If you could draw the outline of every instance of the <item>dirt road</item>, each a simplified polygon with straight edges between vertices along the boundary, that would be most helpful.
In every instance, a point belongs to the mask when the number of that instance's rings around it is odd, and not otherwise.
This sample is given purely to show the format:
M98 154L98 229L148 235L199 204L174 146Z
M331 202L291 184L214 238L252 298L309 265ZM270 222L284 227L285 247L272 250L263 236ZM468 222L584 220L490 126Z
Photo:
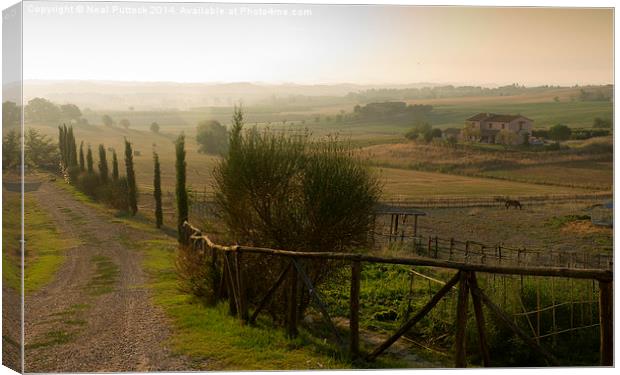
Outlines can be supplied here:
M53 281L38 292L25 296L25 372L94 372L188 370L192 367L186 359L172 355L165 342L169 334L169 326L162 310L152 304L149 290L145 287L146 277L141 268L141 255L123 244L127 241L140 241L146 235L122 224L112 222L110 216L76 200L67 192L49 183L44 183L37 191L29 193L37 197L42 209L50 213L59 231L64 235L79 239L79 245L67 250L66 259Z

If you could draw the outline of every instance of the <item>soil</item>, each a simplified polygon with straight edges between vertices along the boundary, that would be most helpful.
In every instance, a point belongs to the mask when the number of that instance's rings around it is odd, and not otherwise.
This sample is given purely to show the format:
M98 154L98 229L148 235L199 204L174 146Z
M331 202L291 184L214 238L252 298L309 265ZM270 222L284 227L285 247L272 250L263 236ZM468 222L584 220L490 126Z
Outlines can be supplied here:
M69 193L45 181L38 190L30 193L36 196L42 209L49 212L61 234L79 239L80 244L65 251L66 259L52 282L39 291L25 296L25 372L73 372L162 371L189 370L195 368L187 358L174 355L166 344L170 331L169 323L162 310L151 302L146 276L141 267L141 254L123 245L122 237L131 241L141 241L148 235L121 224L112 222L105 213L75 200Z

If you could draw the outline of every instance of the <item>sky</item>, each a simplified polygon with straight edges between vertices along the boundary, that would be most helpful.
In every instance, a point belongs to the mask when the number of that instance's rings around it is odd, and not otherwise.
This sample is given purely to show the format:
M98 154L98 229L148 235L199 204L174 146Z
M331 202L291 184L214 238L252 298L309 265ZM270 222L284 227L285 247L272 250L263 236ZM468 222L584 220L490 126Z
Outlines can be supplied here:
M24 79L203 82L246 82L320 84L350 83L367 84L403 84L420 82L487 85L491 84L560 85L613 83L613 13L612 9L438 7L388 6L188 4L74 3L25 2L24 6L23 65Z

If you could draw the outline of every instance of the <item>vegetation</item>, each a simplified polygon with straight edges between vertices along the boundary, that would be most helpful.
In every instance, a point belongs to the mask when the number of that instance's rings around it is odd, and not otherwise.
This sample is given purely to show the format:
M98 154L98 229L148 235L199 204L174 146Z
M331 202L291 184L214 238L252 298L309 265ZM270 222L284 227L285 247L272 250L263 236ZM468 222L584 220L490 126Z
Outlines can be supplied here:
M569 139L571 135L571 130L568 126L561 124L556 124L550 128L548 133L550 138L553 140L558 141L564 141Z
M345 144L335 139L311 142L307 136L291 135L284 132L266 132L254 128L244 131L242 109L237 109L234 114L228 152L216 167L214 174L216 202L220 209L222 220L229 232L230 240L236 243L267 247L312 251L356 251L367 244L367 234L372 225L372 213L381 193L381 185L360 158L355 157ZM309 277L316 286L325 281L339 266L330 262L309 264ZM245 261L244 267L248 269L279 269L278 261L257 257ZM256 297L264 294L274 280L264 280L264 274L260 280L248 281L250 290L247 294ZM281 314L283 310L275 308L272 313ZM307 304L307 295L302 300L302 305ZM266 277L278 277L275 273Z
M213 120L199 122L196 133L196 140L200 147L198 151L202 153L221 155L227 151L228 143L228 133L226 127L222 125L217 121Z
M156 227L160 229L163 224L162 197L161 196L161 177L159 157L157 153L153 152L154 166L154 179L153 183L154 189L155 211Z
M99 165L98 163L99 171L99 176L103 184L107 183L109 178L108 173L108 167L105 147L103 146L105 145L101 144L99 146Z
M115 150L113 150L112 157L112 177L113 181L117 181L119 179L119 175L118 160L117 155Z
M156 122L152 122L150 126L150 128L151 132L155 133L159 133L160 129L160 125Z
M126 175L126 179L128 191L128 197L129 207L133 216L136 214L138 210L137 203L138 199L138 195L133 159L133 152L131 144L129 141L125 140L125 157Z
M189 210L189 206L186 183L186 163L185 159L186 155L185 148L185 139L184 135L180 135L177 139L175 144L176 150L176 193L177 215L178 218L177 223L177 227L178 239L180 243L184 243L183 232L183 223L188 220Z

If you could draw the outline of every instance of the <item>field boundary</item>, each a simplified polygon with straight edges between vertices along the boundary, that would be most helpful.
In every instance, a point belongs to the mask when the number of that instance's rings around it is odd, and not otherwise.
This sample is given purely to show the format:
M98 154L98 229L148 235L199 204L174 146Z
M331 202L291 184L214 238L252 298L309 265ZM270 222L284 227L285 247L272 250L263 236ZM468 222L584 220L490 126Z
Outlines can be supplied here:
M492 301L478 285L476 272L503 275L540 276L590 280L599 283L600 363L604 366L613 366L613 270L563 268L543 266L517 266L501 264L479 264L422 257L386 257L362 254L348 253L291 251L240 245L225 246L214 243L199 229L185 221L183 228L181 243L191 251L203 253L208 259L207 263L214 273L222 275L222 280L212 285L214 296L228 299L230 313L238 317L243 323L252 324L267 305L278 289L285 288L288 298L285 314L287 334L291 337L297 336L299 305L298 291L307 289L309 297L315 301L324 319L342 348L354 359L361 357L359 323L361 271L364 263L395 264L410 266L422 266L456 270L457 271L417 314L403 324L397 331L364 358L369 361L373 361L431 311L453 288L457 288L458 298L456 313L455 354L455 367L466 367L467 361L465 348L468 302L468 296L472 297L475 319L478 330L481 357L485 366L490 366L491 361L487 344L483 305L500 321L532 350L544 358L548 365L559 365L558 359L539 343L540 337L534 338L517 326L513 318ZM336 328L325 306L308 276L303 262L321 261L334 260L350 264L349 323L349 339L347 344ZM275 282L265 279L267 285L273 283L250 315L248 287L245 283L246 272L261 272L243 266L243 259L251 254L284 260L282 269ZM227 296L221 293L225 287Z

